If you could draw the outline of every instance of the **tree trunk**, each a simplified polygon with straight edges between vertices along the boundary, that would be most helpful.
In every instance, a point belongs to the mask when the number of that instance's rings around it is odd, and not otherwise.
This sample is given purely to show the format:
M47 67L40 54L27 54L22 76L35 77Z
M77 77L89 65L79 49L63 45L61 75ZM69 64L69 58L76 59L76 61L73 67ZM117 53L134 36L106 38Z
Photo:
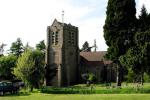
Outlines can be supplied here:
M32 93L33 89L33 86L31 86L30 90Z
M144 74L142 70L141 75L141 84L143 87L143 78Z
M117 69L116 72L117 70L116 81L116 87L121 87L121 69L118 63L117 65Z

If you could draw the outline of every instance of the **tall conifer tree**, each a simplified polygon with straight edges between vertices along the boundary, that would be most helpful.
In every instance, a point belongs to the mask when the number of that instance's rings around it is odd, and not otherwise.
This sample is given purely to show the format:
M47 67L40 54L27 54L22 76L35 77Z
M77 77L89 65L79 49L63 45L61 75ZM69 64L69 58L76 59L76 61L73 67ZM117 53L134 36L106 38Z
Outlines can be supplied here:
M111 60L115 63L117 64L117 76L116 83L117 81L117 86L121 86L121 77L120 72L122 67L119 61L119 57L124 54L126 53L126 51L130 46L133 43L132 40L134 33L135 28L136 16L135 0L108 0L108 2L106 14L106 18L104 28L104 36L106 43L108 46L108 52L106 56L106 58L110 59Z

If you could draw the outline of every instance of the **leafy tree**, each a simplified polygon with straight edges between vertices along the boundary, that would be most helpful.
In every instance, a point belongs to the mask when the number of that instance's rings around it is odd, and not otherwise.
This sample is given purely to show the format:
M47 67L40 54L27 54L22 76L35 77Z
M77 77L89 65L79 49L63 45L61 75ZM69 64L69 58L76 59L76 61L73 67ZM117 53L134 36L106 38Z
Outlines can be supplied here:
M142 85L143 83L143 78L144 72L148 71L146 72L148 72L150 68L149 69L150 65L150 61L149 63L150 55L149 51L150 49L150 39L149 41L150 36L150 32L148 31L144 32L137 32L134 39L135 43L135 46L131 47L127 52L126 54L120 57L120 59L121 63L125 65L126 66L130 67L133 71L135 73L138 75L140 75L140 81Z
M17 38L17 41L12 43L10 49L10 53L16 55L17 57L20 56L23 51L23 46L22 42L20 38Z
M16 66L14 69L14 70L13 74L18 78L24 81L27 86L31 87L31 91L33 88L33 84L32 86L31 79L32 79L31 76L34 70L34 66L35 64L34 60L30 58L32 52L28 50L26 51L18 58Z
M45 51L46 47L45 42L44 44L44 40L42 40L42 42L41 40L39 44L36 44L36 49L41 51Z
M35 67L33 74L32 75L34 80L31 80L35 88L38 88L43 84L45 75L45 67L44 69L45 63L45 53L40 51L41 50L34 50L33 52L32 50L31 58L33 58L35 63L34 69Z
M137 81L135 80L136 78L136 73L132 71L134 70L130 69L132 68L128 68L128 73L126 77L128 79L126 81L129 83Z
M149 37L150 39L150 33L149 29L150 25L150 18L145 7L143 6L141 10L141 14L139 16L138 23L138 27L137 27L138 29L135 35L134 36L134 45L128 50L126 54L120 57L120 59L121 63L131 68L132 69L135 74L136 72L136 74L140 80L137 81L140 81L142 85L143 84L143 80L144 72L149 72L150 62L149 64L150 54L148 51L150 50L150 42Z
M9 56L4 56L0 57L0 80L10 80L14 79L14 74L13 76L12 71L15 66L17 59L17 57L13 55L7 55Z
M121 71L122 67L120 63L119 58L120 56L125 54L128 49L132 45L133 41L132 40L134 35L135 27L136 15L135 17L136 11L135 4L135 0L109 0L108 3L106 14L107 15L106 18L104 28L104 36L106 43L108 46L108 48L106 58L112 60L115 64L116 62L117 68L117 76L116 83L117 81L117 86L121 86Z
M38 88L41 84L42 79L44 76L44 67L43 54L39 51L35 51L27 50L18 58L17 65L14 69L14 75L18 76L17 77L25 82L25 84L31 88L31 92L33 89L33 87Z

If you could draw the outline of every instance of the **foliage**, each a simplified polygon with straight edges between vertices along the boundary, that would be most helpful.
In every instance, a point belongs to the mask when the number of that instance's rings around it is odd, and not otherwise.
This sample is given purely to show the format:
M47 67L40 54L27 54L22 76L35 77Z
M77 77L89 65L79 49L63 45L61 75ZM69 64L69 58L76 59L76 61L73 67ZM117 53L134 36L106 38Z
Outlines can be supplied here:
M135 81L136 75L133 71L133 70L129 68L128 71L128 73L126 77L127 78L126 82L131 83Z
M150 53L148 52L150 49L150 42L149 38L150 36L150 32L148 31L144 32L137 32L134 38L135 44L135 45L128 50L127 53L119 58L122 65L130 67L133 71L135 73L138 75L141 75L141 83L143 83L142 81L144 80L142 79L143 77L144 72L149 72L150 70L149 66L150 66L149 60L150 58Z
M14 75L11 73L16 64L17 58L16 56L12 55L7 55L9 56L4 56L0 57L0 74L1 80L10 80L14 79Z
M4 47L7 45L3 43L0 45L0 57L4 55L3 53L4 51Z
M33 52L32 50L31 58L34 59L35 64L34 67L34 73L33 71L32 76L34 80L31 80L34 86L34 87L38 88L43 84L45 75L45 67L44 69L45 61L45 54L42 52L38 50L34 50Z
M139 15L138 22L138 28L137 26L138 30L139 31L143 32L148 30L150 27L150 15L148 14L146 9L144 5L143 5L141 9L141 14Z
M38 88L41 84L43 82L44 74L44 56L42 52L38 51L34 50L36 51L27 50L18 58L17 65L14 69L14 75L15 75L26 83L26 85L30 87L31 88L31 92L33 88L34 87Z
M89 73L88 77L89 75L88 80L92 83L93 83L97 81L97 79L95 75L93 73Z
M140 76L141 78L141 83L143 83L143 76L144 72L147 72L148 73L150 69L149 66L150 68L149 58L150 60L150 53L148 52L150 49L150 33L149 29L150 25L150 19L149 14L148 14L146 9L144 5L141 10L141 14L139 16L137 28L137 32L135 34L133 39L134 45L127 50L126 54L120 57L120 61L122 65L130 67L130 68L134 71L132 72L137 74L136 76L142 75Z
M139 87L137 91L136 87L135 89L136 85L134 84L129 84L131 83L127 84L122 84L124 85L120 88L113 88L113 86L107 87L102 86L105 84L98 84L97 86L97 84L93 86L93 88L91 91L91 87L87 87L85 84L81 86L80 85L76 86L66 87L55 87L43 86L45 87L41 88L41 92L43 93L56 94L117 94L115 93L120 94L124 94L139 93L150 93L150 84L144 84L144 86L143 87Z
M82 78L85 82L86 80L87 85L90 85L91 83L95 83L97 80L96 76L92 73L88 73L86 74L82 74Z
M127 39L129 43L130 42L131 42L133 34L133 32L132 32L135 26L134 23L135 25L136 15L135 17L136 12L135 5L135 1L133 0L123 0L125 1L119 0L109 0L108 3L107 10L106 12L107 16L105 21L104 30L104 37L106 41L106 43L109 47L108 49L108 53L109 57L108 58L112 60L118 59L119 56L125 53L125 50L128 45L125 43Z
M90 47L88 42L86 41L82 46L82 47L81 51L90 52L92 47Z
M46 47L45 42L44 44L44 40L43 40L38 43L40 44L36 44L36 49L41 51L45 51Z
M135 28L136 15L135 17L136 11L135 4L135 0L109 0L108 2L106 14L107 15L106 18L104 28L104 36L106 43L108 46L107 55L106 53L106 58L111 60L117 64L117 85L120 86L121 84L121 78L120 80L121 75L120 73L121 69L121 65L119 61L119 57L122 55L124 55L130 46L133 45L133 39Z
M150 75L149 75L146 73L144 73L144 82L150 82Z
M20 56L23 51L23 46L22 42L20 38L17 38L17 40L11 44L10 51L10 53L16 55L17 57Z
M13 72L16 77L24 81L27 86L32 87L33 87L31 82L32 78L31 77L34 71L34 67L35 63L33 59L30 57L32 52L28 50L29 51L26 51L18 58L16 67L14 68L14 72Z

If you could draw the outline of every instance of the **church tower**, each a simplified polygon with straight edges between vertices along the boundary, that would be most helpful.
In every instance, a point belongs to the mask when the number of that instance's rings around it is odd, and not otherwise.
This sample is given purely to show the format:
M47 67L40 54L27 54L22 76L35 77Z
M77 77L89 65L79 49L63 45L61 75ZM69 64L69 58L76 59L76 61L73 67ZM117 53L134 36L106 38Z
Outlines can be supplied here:
M78 40L78 27L72 26L71 24L61 23L59 22L55 19L52 25L47 27L47 42L46 59L46 83L47 85L58 86L68 86L77 82L78 78L78 73L79 57Z

